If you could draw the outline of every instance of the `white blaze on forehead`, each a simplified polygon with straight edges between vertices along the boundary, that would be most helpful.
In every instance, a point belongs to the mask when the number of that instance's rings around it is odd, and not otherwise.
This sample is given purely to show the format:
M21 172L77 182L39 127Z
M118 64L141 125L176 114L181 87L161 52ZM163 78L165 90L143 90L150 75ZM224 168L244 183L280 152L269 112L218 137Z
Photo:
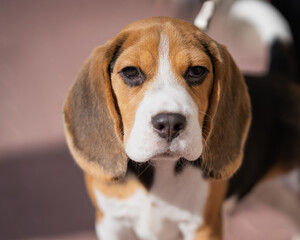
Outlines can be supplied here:
M198 158L202 151L202 134L198 118L198 108L193 100L184 86L181 86L171 68L169 60L169 43L168 39L165 35L161 34L159 46L159 51L158 72L153 82L148 88L143 99L139 105L136 112L134 124L129 136L125 144L125 148L126 152L131 159L138 162L143 162L149 160L154 156L161 153L170 152L179 157L183 157L189 160L194 160ZM152 117L160 113L176 113L184 115L187 120L187 125L180 135L174 139L171 143L160 137L154 130L151 121Z
M156 77L156 81L153 83L158 83L161 85L165 85L178 84L172 72L171 67L169 61L169 43L168 39L165 35L161 34L159 46L159 63L158 74Z

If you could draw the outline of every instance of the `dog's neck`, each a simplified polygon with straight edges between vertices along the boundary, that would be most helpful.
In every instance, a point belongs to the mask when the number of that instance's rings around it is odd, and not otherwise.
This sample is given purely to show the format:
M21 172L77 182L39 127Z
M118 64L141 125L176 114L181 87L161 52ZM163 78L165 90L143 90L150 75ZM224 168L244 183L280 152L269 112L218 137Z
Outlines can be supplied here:
M202 174L200 169L188 164L184 165L182 170L178 173L175 171L177 163L173 161L167 160L159 160L153 161L155 168L155 176L154 180L153 185L150 190L150 193L162 200L170 204L193 213L203 213L205 205L208 195L209 182L202 177Z

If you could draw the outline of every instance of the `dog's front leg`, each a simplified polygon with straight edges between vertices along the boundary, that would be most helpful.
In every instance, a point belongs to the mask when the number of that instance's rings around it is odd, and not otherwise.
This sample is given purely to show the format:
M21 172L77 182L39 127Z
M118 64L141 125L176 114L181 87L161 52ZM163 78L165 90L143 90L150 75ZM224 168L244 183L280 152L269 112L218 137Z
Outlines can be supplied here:
M222 204L224 200L226 194L228 182L226 181L210 181L210 191L208 199L206 204L204 216L204 224L197 229L194 240L222 240Z
M126 223L122 223L117 219L116 219L109 217L104 216L100 221L96 222L96 230L97 236L99 240L137 240L134 231L130 228L126 226Z
M222 235L221 218L220 220L220 224L212 225L204 225L198 228L198 229L196 232L194 240L223 240Z
M125 178L122 182L116 183L108 183L100 181L88 174L85 174L85 181L88 193L91 200L95 208L96 212L95 219L96 221L95 226L98 239L105 240L138 240L137 239L134 229L134 219L132 218L132 214L136 214L133 209L130 208L132 206L136 206L133 204L127 204L129 208L126 209L126 200L129 197L125 194L130 194L131 197L134 192L138 189L142 188L142 185L133 178Z

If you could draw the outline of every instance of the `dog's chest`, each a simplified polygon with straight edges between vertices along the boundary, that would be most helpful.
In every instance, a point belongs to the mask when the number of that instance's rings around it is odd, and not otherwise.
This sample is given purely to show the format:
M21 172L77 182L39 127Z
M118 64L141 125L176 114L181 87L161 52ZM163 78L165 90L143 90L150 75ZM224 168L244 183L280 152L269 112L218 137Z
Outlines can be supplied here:
M96 190L96 197L98 205L104 215L104 219L109 220L120 226L133 229L139 239L193 239L195 230L203 223L203 213L208 194L208 182L203 179L200 170L190 166L186 166L180 173L176 174L174 170L175 163L170 161L156 161L154 182L149 192L142 189L138 189L129 197L125 199L119 199L105 196L100 192Z

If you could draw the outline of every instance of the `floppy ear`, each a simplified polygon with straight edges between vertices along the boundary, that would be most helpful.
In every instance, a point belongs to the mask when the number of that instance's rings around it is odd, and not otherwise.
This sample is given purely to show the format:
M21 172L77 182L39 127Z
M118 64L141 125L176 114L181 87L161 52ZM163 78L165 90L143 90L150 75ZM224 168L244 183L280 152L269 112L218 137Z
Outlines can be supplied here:
M202 164L210 177L217 179L225 179L230 177L239 167L243 158L244 147L250 125L251 115L251 110L250 101L247 88L243 77L237 66L225 47L211 41L209 47L214 68L214 81L209 106L207 112L207 116L204 123L204 131L203 135L206 142L207 148L202 157Z
M122 124L121 119L111 86L110 73L110 66L120 48L120 41L115 40L95 49L89 58L83 65L81 70L75 82L71 88L67 96L64 107L64 120L65 132L69 148L75 160L81 168L89 174L99 179L106 181L117 181L125 175L127 168L127 158L122 145Z

